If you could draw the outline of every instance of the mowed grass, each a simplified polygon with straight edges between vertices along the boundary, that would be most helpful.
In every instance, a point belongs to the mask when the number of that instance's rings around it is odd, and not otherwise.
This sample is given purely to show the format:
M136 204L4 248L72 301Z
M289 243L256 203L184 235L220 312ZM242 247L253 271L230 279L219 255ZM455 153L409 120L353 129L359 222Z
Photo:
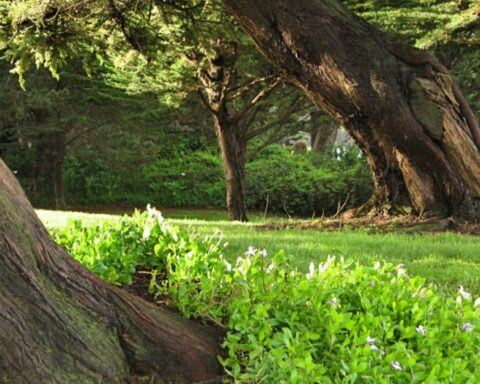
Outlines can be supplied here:
M264 223L263 217L259 215L253 217L252 223L244 224L225 221L225 212L215 211L210 216L206 210L196 211L172 211L166 210L165 215L172 223L201 235L210 235L219 230L223 235L224 241L228 243L224 253L233 260L244 253L249 246L261 249L265 248L271 256L281 250L293 256L299 269L307 270L310 262L317 263L332 255L364 264L370 264L378 260L383 260L396 264L404 263L410 275L424 276L429 282L436 284L441 292L452 295L460 285L480 296L480 237L446 233L429 235L423 234L399 234L395 233L373 234L360 230L337 231L303 230L258 230L258 225ZM117 217L113 215L50 211L38 210L38 214L47 226L57 227L64 226L69 220L76 219L92 223ZM277 222L283 219L275 218Z

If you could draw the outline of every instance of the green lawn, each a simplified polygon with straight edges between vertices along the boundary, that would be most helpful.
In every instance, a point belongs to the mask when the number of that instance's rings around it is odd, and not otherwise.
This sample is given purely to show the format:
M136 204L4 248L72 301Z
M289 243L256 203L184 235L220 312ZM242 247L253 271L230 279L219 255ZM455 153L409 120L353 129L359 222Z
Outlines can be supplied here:
M370 263L377 260L387 260L395 264L404 263L411 275L419 275L438 285L441 291L451 293L455 291L459 285L464 285L469 290L480 295L480 237L448 233L428 235L397 234L393 233L381 234L372 234L359 230L353 230L338 232L328 232L316 230L280 230L260 231L255 228L264 221L261 216L253 216L253 222L246 224L232 223L222 220L226 217L225 212L200 210L192 211L168 211L164 214L174 223L202 235L211 234L217 230L221 231L228 245L225 250L226 255L234 259L243 253L250 246L267 249L270 255L282 249L287 253L295 255L299 268L306 270L311 261L317 262L323 260L329 255L341 256L362 263ZM112 215L46 211L38 210L39 217L49 226L62 226L70 219L75 218L92 222L116 217ZM282 220L276 217L275 221Z

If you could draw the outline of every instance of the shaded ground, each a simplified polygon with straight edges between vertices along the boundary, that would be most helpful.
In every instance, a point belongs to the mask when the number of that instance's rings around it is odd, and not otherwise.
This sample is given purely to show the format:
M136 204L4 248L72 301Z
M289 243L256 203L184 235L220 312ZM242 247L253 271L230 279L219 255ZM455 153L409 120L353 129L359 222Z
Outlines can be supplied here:
M349 219L335 218L330 218L310 220L302 220L287 222L268 223L257 226L257 230L305 229L311 230L315 229L325 231L353 230L360 229L365 230L370 233L388 233L393 232L405 234L432 233L450 232L471 235L480 235L480 224L469 224L457 222L453 218L441 219L436 218L422 219L410 216L403 216L394 218L353 218Z

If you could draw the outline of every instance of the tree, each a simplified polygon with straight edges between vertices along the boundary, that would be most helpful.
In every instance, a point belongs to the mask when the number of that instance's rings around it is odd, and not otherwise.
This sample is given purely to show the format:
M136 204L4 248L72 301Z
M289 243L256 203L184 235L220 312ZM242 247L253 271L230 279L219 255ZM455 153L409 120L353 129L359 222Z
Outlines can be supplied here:
M336 1L302 0L294 2L269 0L259 3L252 0L224 0L224 3L253 39L261 51L317 104L348 130L367 157L374 176L375 194L369 205L375 212L391 211L394 206L407 205L418 215L455 215L474 220L478 218L480 206L480 128L477 120L446 68L426 52L395 42L350 12Z
M246 38L235 21L223 9L219 1L199 2L196 7L185 9L182 13L175 12L166 26L163 19L150 18L149 29L158 30L157 37L163 46L169 46L168 53L161 50L147 58L140 50L129 55L130 61L123 59L120 66L134 73L127 77L124 70L120 75L130 89L134 82L140 90L150 87L163 91L167 90L174 93L196 93L210 115L221 153L226 183L226 203L230 220L248 221L245 203L245 163L253 155L273 142L302 127L304 121L300 118L307 108L312 108L305 97L284 84L269 64L260 56L250 40ZM275 132L248 154L248 144L254 139L262 136L267 132ZM121 11L126 21L134 18L124 7ZM286 105L279 116L271 111L279 109L274 104ZM295 119L298 125L286 124Z
M1 295L0 328L0 377L2 382L23 384L34 381L39 383L100 382L117 383L134 381L133 376L150 376L149 382L166 382L192 383L217 378L223 373L216 356L220 353L218 333L207 327L183 319L177 315L143 301L118 288L108 285L79 264L52 240L34 212L19 185L4 163L0 161L0 288Z

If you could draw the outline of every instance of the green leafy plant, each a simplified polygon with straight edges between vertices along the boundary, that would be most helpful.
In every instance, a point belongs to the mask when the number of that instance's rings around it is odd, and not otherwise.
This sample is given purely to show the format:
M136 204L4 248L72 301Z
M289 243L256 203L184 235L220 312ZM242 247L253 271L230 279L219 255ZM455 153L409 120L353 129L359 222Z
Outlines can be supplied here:
M270 258L266 250L250 249L235 261L223 257L221 243L218 237L199 239L167 223L159 212L149 208L147 212L89 228L74 222L72 232L61 231L56 233L57 241L65 245L78 259L108 280L118 284L129 283L135 270L141 268L151 272L150 293L155 296L167 294L184 316L207 319L226 329L226 336L223 343L226 353L220 359L227 373L238 383L477 383L480 379L477 363L480 356L480 299L475 299L461 286L455 299L439 296L433 287L425 284L423 278L409 277L403 267L379 262L372 266L363 266L331 257L318 265L310 264L308 271L300 271L294 267L293 258L280 252Z

